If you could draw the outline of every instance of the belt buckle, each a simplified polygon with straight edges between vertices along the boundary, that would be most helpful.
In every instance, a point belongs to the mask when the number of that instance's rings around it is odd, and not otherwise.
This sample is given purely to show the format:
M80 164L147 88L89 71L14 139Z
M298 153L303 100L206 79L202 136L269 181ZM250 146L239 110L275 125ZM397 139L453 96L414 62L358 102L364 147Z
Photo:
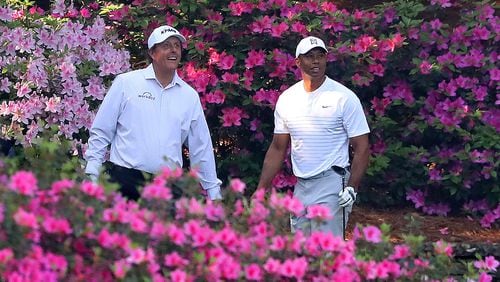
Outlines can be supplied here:
M332 169L338 174L342 176L344 176L346 173L346 169L338 166L332 166Z

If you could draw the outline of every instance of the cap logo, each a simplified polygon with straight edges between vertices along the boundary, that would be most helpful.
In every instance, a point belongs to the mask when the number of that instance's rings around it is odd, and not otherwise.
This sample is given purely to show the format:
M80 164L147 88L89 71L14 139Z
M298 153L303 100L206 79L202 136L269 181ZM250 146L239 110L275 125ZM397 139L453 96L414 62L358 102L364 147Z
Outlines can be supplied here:
M313 38L310 38L310 44L313 45L318 45L317 39Z
M176 30L175 30L171 28L166 28L168 29L163 29L161 32L161 34L163 34L167 32L171 32L176 33Z

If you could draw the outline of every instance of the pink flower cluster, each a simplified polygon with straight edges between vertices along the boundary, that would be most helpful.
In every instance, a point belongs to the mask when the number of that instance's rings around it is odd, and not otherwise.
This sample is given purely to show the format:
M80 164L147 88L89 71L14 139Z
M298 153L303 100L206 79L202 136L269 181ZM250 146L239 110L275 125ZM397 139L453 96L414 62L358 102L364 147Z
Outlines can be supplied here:
M81 189L89 184L64 180L56 181L50 188L39 187L31 193L25 193L0 185L0 198L13 200L1 204L4 216L1 229L8 238L15 238L22 244L14 244L9 240L0 242L0 275L9 281L64 281L77 279L107 281L137 277L159 281L179 280L186 281L202 280L211 281L244 279L253 281L294 279L299 280L330 281L334 280L351 281L382 279L417 279L431 270L429 258L418 258L418 250L402 244L389 248L383 259L368 256L370 249L384 246L389 243L380 229L375 226L357 227L357 234L353 240L346 241L329 233L314 232L308 237L299 232L291 235L279 222L290 213L303 213L304 206L291 196L272 193L267 201L262 190L258 190L252 202L242 198L246 185L241 179L232 179L226 197L237 200L234 206L194 198L182 197L174 202L162 192L195 176L194 172L181 175L175 171L165 170L144 187L144 195L151 195L136 202L129 202L113 192L109 194L95 193L97 187ZM330 217L328 209L321 206L307 207L308 217L320 220ZM499 263L490 256L483 261L476 261L478 272L495 271ZM435 244L436 255L453 256L450 245L440 241ZM22 172L9 177L21 183L33 183L33 174ZM41 201L47 195L52 195L53 200ZM357 257L356 252L362 252L363 256ZM239 210L239 216L230 216ZM95 211L81 213L84 209Z

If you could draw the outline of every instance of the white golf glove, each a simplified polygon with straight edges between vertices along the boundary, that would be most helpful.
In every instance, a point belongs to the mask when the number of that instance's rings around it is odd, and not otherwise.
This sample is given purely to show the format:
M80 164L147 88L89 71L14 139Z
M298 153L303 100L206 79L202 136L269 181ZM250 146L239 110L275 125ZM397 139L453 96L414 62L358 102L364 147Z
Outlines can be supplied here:
M343 208L347 207L351 205L355 202L357 193L355 192L353 187L349 186L348 186L343 189L344 190L339 192L339 197L338 202L339 206Z

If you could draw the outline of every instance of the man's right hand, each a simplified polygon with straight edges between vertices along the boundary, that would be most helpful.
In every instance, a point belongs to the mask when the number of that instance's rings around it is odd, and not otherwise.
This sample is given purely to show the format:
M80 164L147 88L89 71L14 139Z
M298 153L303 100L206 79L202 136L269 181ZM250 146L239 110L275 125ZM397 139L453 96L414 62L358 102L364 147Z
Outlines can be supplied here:
M87 178L94 183L97 183L98 181L98 175L91 174L87 174Z

